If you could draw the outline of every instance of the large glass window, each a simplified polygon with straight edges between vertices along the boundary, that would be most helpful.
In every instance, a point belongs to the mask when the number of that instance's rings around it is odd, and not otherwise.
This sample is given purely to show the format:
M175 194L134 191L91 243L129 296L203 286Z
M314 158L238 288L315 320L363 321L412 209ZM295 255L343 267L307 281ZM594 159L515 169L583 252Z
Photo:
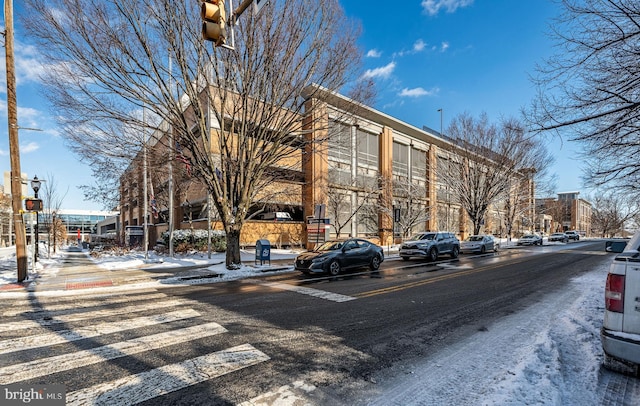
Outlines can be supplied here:
M401 143L393 142L393 158L392 162L393 168L393 172L394 176L402 178L407 179L409 175L409 146Z
M347 125L333 121L329 125L329 138L328 142L329 146L328 155L330 160L338 161L347 164L351 164L352 151L351 134L351 127Z
M378 166L379 147L378 140L378 135L366 132L360 129L356 130L357 150L357 161L359 167L369 168L377 170Z
M411 176L413 183L424 185L426 184L427 162L426 152L413 148L411 150Z
M335 122L331 122L329 126L329 148L328 152L329 164L329 182L342 185L351 185L352 181L352 146L351 127L341 123Z
M362 236L366 237L373 236L377 236L379 227L378 224L378 216L379 208L377 203L378 199L378 195L363 194L359 194L358 199L358 203L363 205L356 215L357 217L357 230L358 236Z

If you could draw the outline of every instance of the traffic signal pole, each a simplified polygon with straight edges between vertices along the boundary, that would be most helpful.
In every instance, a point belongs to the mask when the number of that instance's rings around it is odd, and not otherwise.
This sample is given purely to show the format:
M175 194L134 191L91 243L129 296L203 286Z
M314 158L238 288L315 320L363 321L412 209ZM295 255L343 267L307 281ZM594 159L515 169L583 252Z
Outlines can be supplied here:
M234 27L238 18L254 1L256 13L268 0L243 0L241 3L232 13L228 21L231 44L227 44L227 24L225 0L205 0L201 5L201 18L203 19L202 32L204 39L213 42L215 47L220 47L235 50ZM229 10L233 10L233 0L229 0Z
M19 148L16 84L14 57L14 46L13 39L14 35L13 22L13 0L5 0L4 14L5 20L6 75L7 89L7 105L8 127L11 176L11 187L13 220L16 242L17 280L19 283L24 281L27 277L26 235L21 211L22 202L21 198L22 190Z

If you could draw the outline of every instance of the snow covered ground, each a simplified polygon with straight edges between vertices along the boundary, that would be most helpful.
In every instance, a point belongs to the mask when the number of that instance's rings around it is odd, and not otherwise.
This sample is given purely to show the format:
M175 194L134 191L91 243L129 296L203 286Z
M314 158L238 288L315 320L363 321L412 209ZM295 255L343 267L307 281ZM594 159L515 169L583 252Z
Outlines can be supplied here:
M156 269L198 265L212 272L219 273L221 277L211 280L199 281L208 283L225 281L259 275L264 275L269 268L278 269L272 272L282 272L282 267L274 264L254 265L255 253L253 249L241 251L242 260L247 264L238 269L230 272L225 269L225 253L212 253L210 259L206 253L177 254L172 257L165 255L159 255L152 251L147 252L149 258L145 259L143 251L130 251L122 254L105 252L99 256L91 258L96 264L108 270L130 269L141 267L152 267ZM41 248L39 258L34 271L29 252L28 279L32 280L38 277L44 278L48 275L55 275L61 261L64 256L64 249L56 254L48 253L45 248ZM0 286L17 282L15 254L15 247L0 248ZM295 257L300 251L271 249L271 261L290 260L292 265Z
M568 288L548 296L544 300L523 311L505 318L463 341L452 344L417 364L397 367L394 374L385 371L373 379L377 382L375 393L371 393L360 403L368 405L563 405L640 404L640 380L602 369L602 351L599 334L602 323L604 303L604 286L607 269L606 264L574 279ZM148 262L153 262L153 266L202 265L213 271L225 273L223 254L214 254L210 260L205 253L169 258L153 254ZM142 252L119 256L105 256L95 261L108 269L128 268L146 264ZM15 257L10 253L4 254L0 250L0 286L15 282ZM214 280L221 281L265 273L261 267L245 266L241 269ZM47 258L44 251L37 271L45 278L47 272L54 272L60 257ZM297 252L272 250L272 259L293 259ZM253 261L254 251L243 252L244 259Z
M606 370L601 370L602 350L599 334L604 310L604 284L608 267L604 266L573 280L570 287L519 313L512 315L460 342L450 345L419 364L406 367L392 379L379 378L379 394L373 395L364 403L368 405L436 405L446 404L467 405L601 405L607 394L602 374L614 375L613 379L629 380L637 392L636 404L640 404L640 391L637 379L620 376ZM605 404L624 404L614 402Z

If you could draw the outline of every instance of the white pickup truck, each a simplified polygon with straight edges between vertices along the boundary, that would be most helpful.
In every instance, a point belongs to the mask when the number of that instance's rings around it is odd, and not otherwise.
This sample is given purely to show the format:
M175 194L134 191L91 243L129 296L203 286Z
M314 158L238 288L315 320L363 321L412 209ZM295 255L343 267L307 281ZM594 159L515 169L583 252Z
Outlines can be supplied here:
M610 267L606 282L605 295L605 311L603 325L601 332L601 340L605 356L604 363L605 367L631 373L637 376L640 374L640 240L640 231L628 243L623 251L615 257Z

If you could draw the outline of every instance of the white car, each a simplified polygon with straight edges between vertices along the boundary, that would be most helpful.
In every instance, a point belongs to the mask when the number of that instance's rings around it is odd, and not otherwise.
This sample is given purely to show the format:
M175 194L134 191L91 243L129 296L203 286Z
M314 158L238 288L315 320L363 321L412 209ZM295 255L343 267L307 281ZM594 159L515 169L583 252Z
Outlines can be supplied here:
M569 239L570 240L574 240L576 241L580 240L580 236L578 232L574 231L566 231L565 233Z
M479 253L483 254L489 251L499 252L500 244L490 235L472 235L460 243L460 252L465 253Z
M548 241L551 242L557 241L566 243L569 241L569 237L564 233L562 232L552 233L548 238Z
M523 245L543 245L543 238L536 234L528 234L519 238L516 245L520 246Z
M602 345L605 354L604 365L609 368L632 372L637 375L640 373L640 232L637 232L625 247L624 251L616 256L611 265L607 277L605 291L605 311L601 336Z

